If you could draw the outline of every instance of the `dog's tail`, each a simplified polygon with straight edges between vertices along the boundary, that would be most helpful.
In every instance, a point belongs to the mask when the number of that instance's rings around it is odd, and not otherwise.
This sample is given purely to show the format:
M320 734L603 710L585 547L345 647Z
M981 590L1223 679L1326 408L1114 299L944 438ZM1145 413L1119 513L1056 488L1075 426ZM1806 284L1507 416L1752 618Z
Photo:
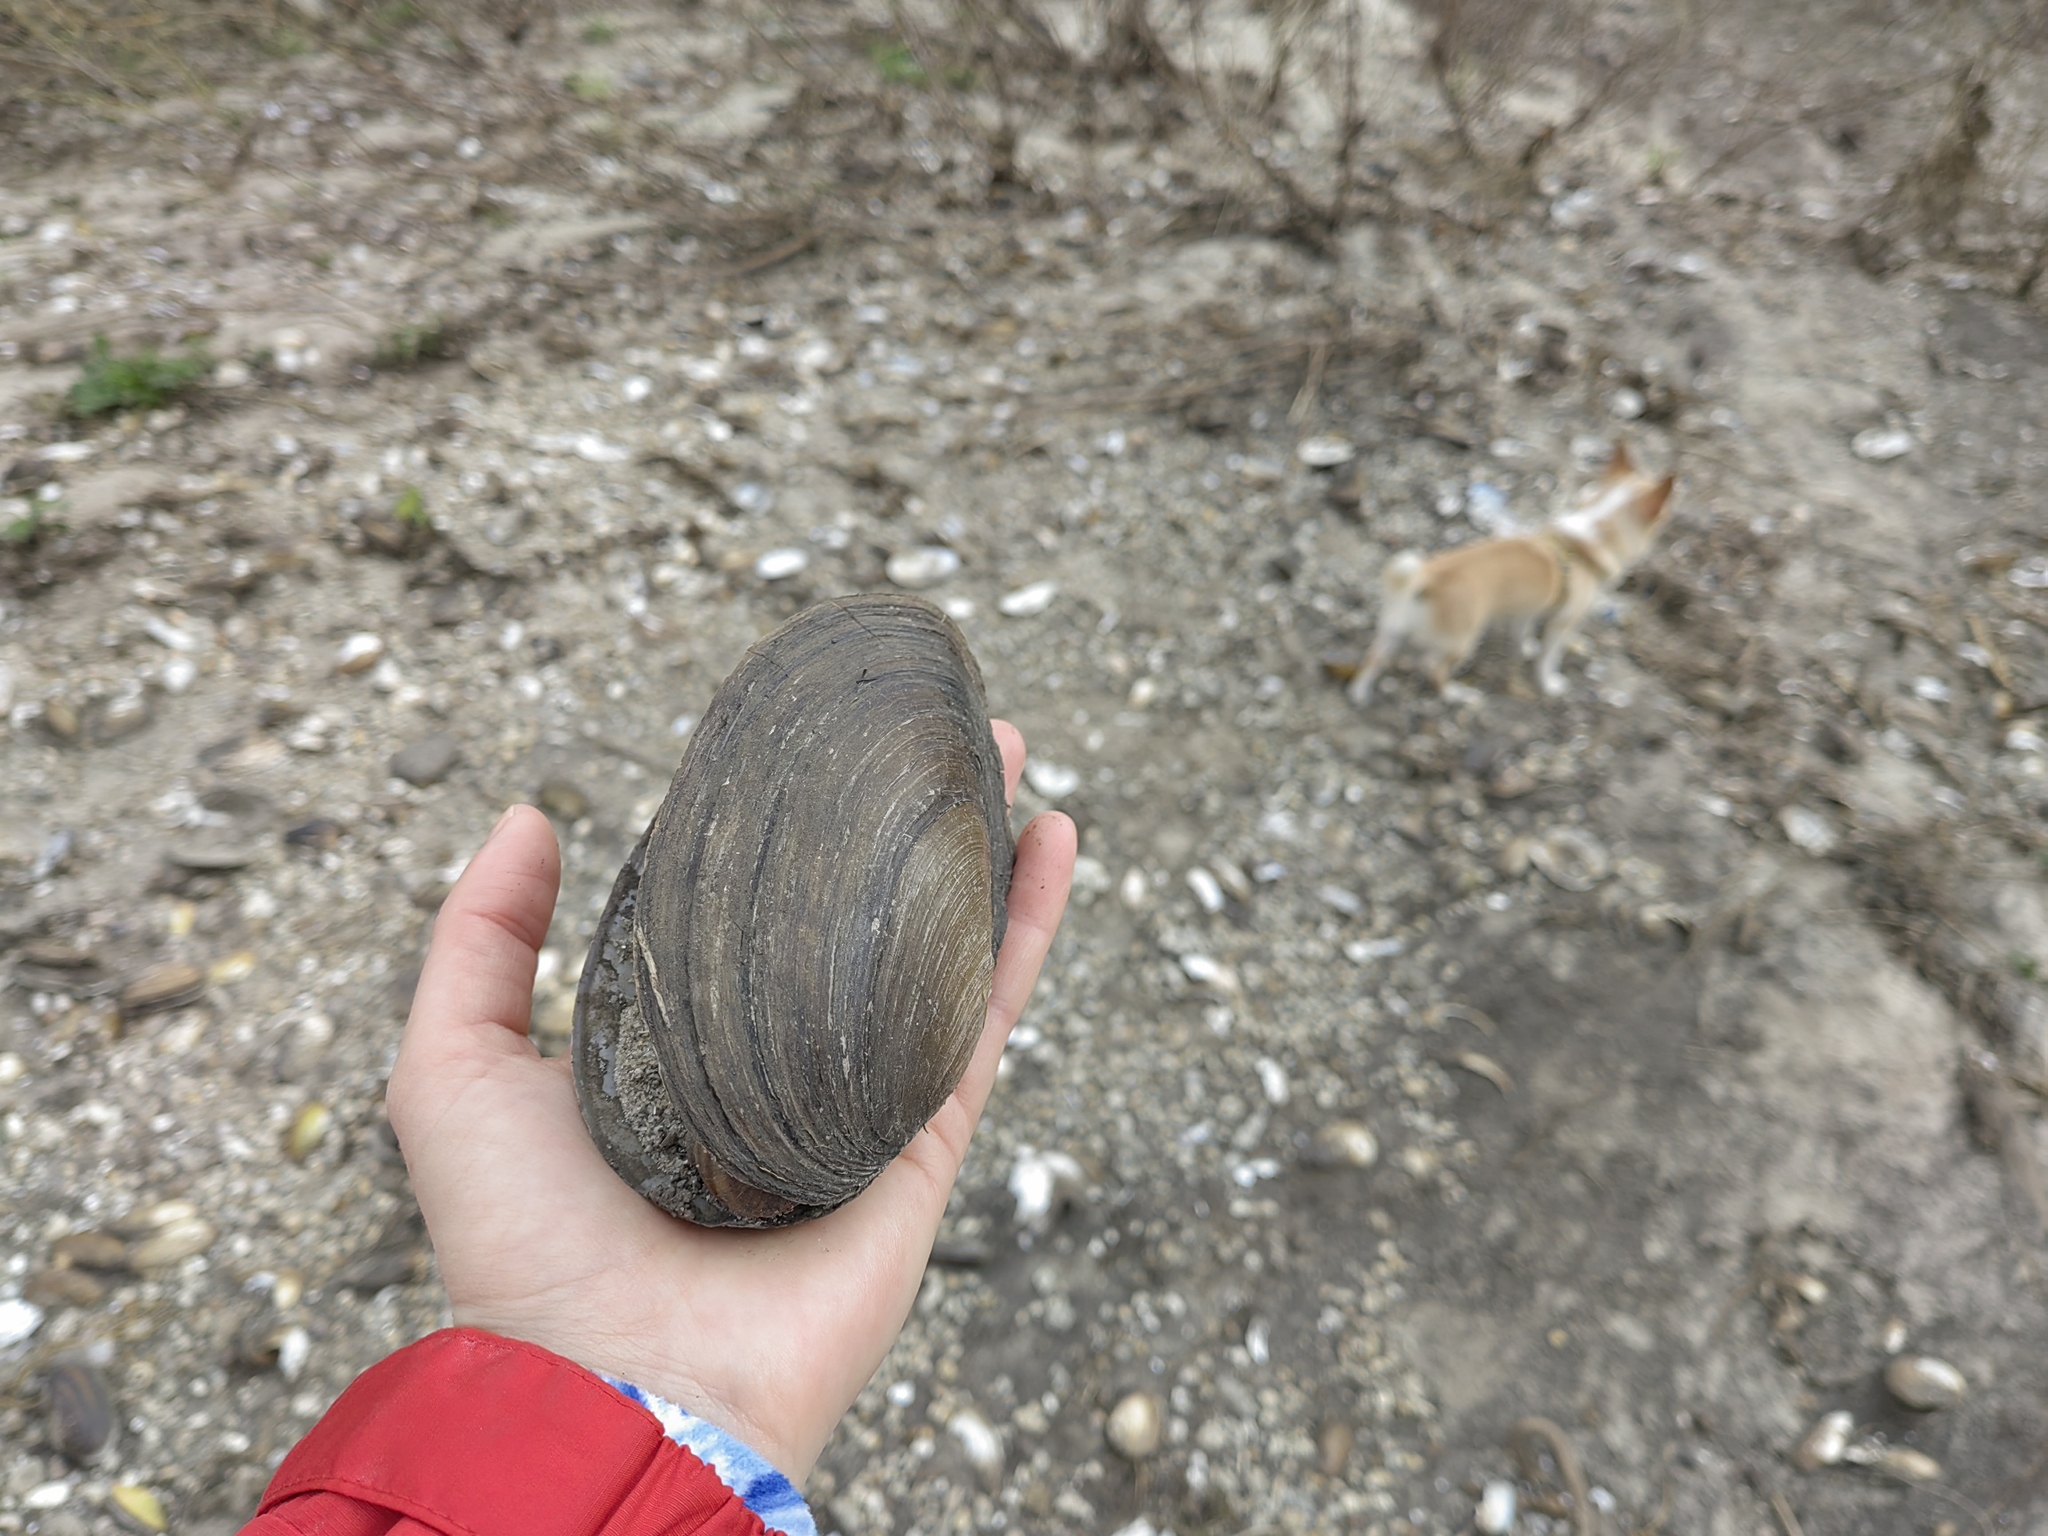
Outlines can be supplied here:
M1391 601L1412 596L1418 588L1425 561L1423 556L1414 551L1404 551L1389 561L1383 570L1381 580L1384 594Z

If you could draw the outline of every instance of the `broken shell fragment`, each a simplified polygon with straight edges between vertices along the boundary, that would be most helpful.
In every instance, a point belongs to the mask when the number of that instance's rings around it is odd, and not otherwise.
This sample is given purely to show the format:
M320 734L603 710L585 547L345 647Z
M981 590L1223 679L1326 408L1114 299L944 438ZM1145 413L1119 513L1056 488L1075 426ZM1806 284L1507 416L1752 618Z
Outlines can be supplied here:
M1930 1456L1910 1447L1900 1446L1882 1446L1864 1463L1877 1471L1909 1481L1926 1482L1939 1480L1943 1470L1940 1463Z
M868 594L807 608L753 648L706 708L664 800L618 877L579 980L571 1050L583 1118L604 1156L628 1183L667 1212L704 1225L772 1227L824 1215L863 1191L944 1105L982 1034L1012 866L1001 759L991 734L979 671L959 631L938 608L912 597Z
M1854 1425L1854 1418L1848 1411L1836 1410L1822 1416L1795 1448L1793 1458L1795 1465L1806 1471L1838 1464L1843 1460Z
M1145 1392L1131 1392L1118 1401L1108 1417L1105 1434L1110 1447L1127 1460L1138 1463L1156 1453L1163 1441L1165 1417L1163 1404L1155 1395Z
M1956 1367L1936 1357L1900 1355L1887 1365L1883 1377L1887 1389L1903 1406L1922 1411L1934 1411L1950 1407L1960 1402L1967 1390L1967 1381Z
M1554 884L1567 891L1580 892L1589 890L1607 878L1611 867L1607 851L1591 836L1577 829L1567 827L1555 829L1531 842L1528 851L1529 861Z
M328 1106L316 1101L304 1105L294 1117L286 1139L286 1152L294 1163L303 1163L322 1144L331 1129L334 1117Z
M134 1018L187 1006L203 995L206 985L205 973L194 965L173 962L151 967L125 986L119 996L119 1008L124 1017Z
M1485 1484L1474 1518L1476 1528L1489 1536L1500 1536L1513 1528L1517 1502L1514 1484L1504 1479L1492 1479Z
M131 1245L128 1258L130 1268L140 1271L171 1265L205 1252L213 1243L218 1235L216 1228L204 1219L193 1217L173 1222Z

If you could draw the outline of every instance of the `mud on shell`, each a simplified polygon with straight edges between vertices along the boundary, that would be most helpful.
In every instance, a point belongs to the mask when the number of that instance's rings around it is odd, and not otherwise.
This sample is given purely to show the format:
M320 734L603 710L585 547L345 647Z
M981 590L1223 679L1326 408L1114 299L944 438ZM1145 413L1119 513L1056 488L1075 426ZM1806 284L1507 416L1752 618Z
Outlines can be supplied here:
M755 646L712 698L661 806L619 874L579 981L572 1052L582 1116L608 1163L662 1209L702 1225L772 1227L825 1215L865 1189L936 1113L959 1080L982 1032L1013 861L999 756L990 731L980 673L957 627L921 599L881 595L847 597L807 609Z

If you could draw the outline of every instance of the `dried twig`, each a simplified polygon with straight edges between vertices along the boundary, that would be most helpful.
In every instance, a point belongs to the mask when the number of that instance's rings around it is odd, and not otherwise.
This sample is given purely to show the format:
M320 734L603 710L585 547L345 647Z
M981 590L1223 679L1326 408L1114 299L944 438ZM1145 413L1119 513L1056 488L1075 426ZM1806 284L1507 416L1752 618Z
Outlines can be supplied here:
M1579 1461L1564 1430L1555 1421L1543 1416L1527 1416L1512 1424L1507 1437L1508 1447L1521 1463L1525 1474L1533 1482L1540 1476L1540 1465L1536 1456L1531 1453L1530 1442L1540 1442L1547 1447L1570 1502L1570 1515L1575 1536L1598 1536L1598 1518L1590 1497L1590 1489Z

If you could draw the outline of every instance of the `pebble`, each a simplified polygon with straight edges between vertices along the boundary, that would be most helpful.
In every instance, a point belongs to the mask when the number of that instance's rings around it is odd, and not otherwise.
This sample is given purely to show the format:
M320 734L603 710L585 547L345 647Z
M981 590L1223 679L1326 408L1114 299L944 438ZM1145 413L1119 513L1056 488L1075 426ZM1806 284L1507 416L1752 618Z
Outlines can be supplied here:
M1935 1357L1900 1355L1888 1364L1883 1375L1885 1386L1897 1400L1909 1408L1924 1411L1934 1411L1954 1406L1961 1401L1967 1390L1966 1378L1954 1365Z
M1221 913L1224 906L1224 894L1220 883L1207 869L1197 866L1187 873L1186 882L1204 911L1211 914Z
M1858 458L1872 462L1885 462L1904 456L1915 447L1915 439L1907 431L1872 428L1859 433L1851 441L1851 451Z
M29 1339L40 1328L45 1316L42 1308L30 1302L17 1298L0 1300L0 1348L10 1347Z
M1150 1392L1130 1392L1117 1402L1108 1417L1105 1432L1109 1446L1128 1461L1140 1462L1156 1453L1163 1442L1165 1419L1164 1404Z
M48 1438L52 1447L74 1463L83 1463L108 1444L116 1424L112 1390L103 1372L84 1358L62 1358L51 1365L44 1379L44 1395Z
M105 1298L106 1288L102 1282L82 1270L65 1268L51 1268L29 1277L23 1284L22 1293L25 1300L48 1309L71 1307L85 1308L96 1305Z
M444 734L436 734L415 741L399 751L390 760L389 767L391 775L417 787L429 787L443 780L461 758L461 751L457 741Z
M325 1104L315 1101L304 1105L293 1118L286 1140L286 1152L294 1163L303 1163L323 1143L333 1124L334 1114Z
M1647 408L1647 401L1642 392L1630 387L1617 388L1609 397L1608 408L1611 415L1622 420L1638 420Z
M1000 1434L989 1422L973 1409L959 1409L948 1421L948 1431L960 1444L969 1463L992 1489L1000 1485L1005 1463L1004 1450Z
M1317 887L1317 899L1346 917L1355 918L1364 916L1365 904L1357 894L1345 888L1330 883Z
M1363 1123L1351 1120L1340 1120L1326 1123L1313 1134L1305 1160L1313 1166L1367 1168L1374 1166L1379 1156L1379 1146L1374 1132Z
M1319 435L1304 439L1296 446L1296 457L1305 466L1316 469L1331 469L1350 462L1356 457L1356 448L1349 440L1332 435Z
M1556 885L1568 891L1583 892L1591 889L1607 878L1611 868L1608 854L1599 842L1583 831L1569 827L1555 829L1531 841L1528 850L1530 863Z
M1853 1415L1842 1409L1822 1415L1793 1451L1793 1462L1802 1470L1812 1471L1820 1467L1836 1465L1843 1460L1854 1425Z
M197 967L183 962L169 962L152 967L127 984L118 996L119 1008L124 1017L137 1018L158 1012L184 1007L199 999L206 987L205 973Z
M1057 583L1051 580L1041 580L1009 592L997 601L998 611L1007 617L1023 617L1043 613L1051 606L1059 590Z
M172 1222L132 1245L129 1254L130 1267L139 1271L175 1264L206 1251L218 1237L217 1229L210 1223L195 1216Z
M96 744L109 744L133 734L148 724L152 717L152 709L147 695L137 688L116 695L108 700L98 714L93 733Z
M807 568L811 557L806 550L794 547L781 547L764 552L755 562L753 568L756 578L766 581L779 581L795 576Z
M1795 846L1816 857L1824 857L1836 847L1838 839L1828 820L1818 812L1802 806L1786 806L1779 812L1779 823L1788 840Z
M1024 770L1025 779L1034 791L1049 800L1062 799L1079 788L1082 778L1078 770L1040 759L1028 762Z
M333 670L340 675L354 675L369 670L384 657L386 648L382 637L372 632L358 632L347 637L337 650Z
M1268 1102L1276 1107L1287 1105L1291 1096L1290 1083L1285 1069L1274 1057L1262 1056L1255 1061L1255 1069L1260 1080L1262 1092Z
M586 794L573 782L560 778L551 778L541 785L536 797L537 805L550 816L562 821L572 823L589 814L591 805Z
M1503 1536L1512 1529L1516 1514L1517 1499L1514 1484L1504 1479L1492 1479L1485 1484L1474 1518L1476 1529L1491 1536Z
M336 846L344 834L344 828L336 821L326 818L313 818L288 829L283 835L287 845L315 852L324 852Z
M895 585L913 590L935 586L957 573L961 566L960 556L952 549L942 546L920 546L891 555L885 565L885 575Z
M1343 1418L1323 1421L1317 1432L1318 1466L1323 1475L1335 1479L1343 1476L1355 1445L1356 1433L1352 1424Z
M1135 910L1142 907L1148 900L1152 885L1143 870L1133 868L1126 871L1119 884L1119 898L1125 907Z

